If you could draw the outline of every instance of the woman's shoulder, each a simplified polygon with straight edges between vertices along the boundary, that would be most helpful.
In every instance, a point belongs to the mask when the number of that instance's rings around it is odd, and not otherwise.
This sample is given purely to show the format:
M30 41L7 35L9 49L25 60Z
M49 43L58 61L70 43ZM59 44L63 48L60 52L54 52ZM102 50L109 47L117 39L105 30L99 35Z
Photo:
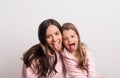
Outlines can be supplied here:
M42 47L38 44L33 45L30 49L29 47L29 50L37 50L41 48Z
M38 44L36 44L34 45L27 50L23 55L23 59L22 59L24 63L25 64L29 66L31 64L32 64L33 61L41 58L42 55L43 57L44 53L42 47Z

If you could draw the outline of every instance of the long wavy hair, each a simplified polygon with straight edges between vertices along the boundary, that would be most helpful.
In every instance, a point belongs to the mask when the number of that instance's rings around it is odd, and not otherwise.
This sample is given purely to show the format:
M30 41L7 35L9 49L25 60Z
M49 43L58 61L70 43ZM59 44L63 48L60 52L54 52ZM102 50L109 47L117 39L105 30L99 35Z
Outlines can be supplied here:
M82 69L86 70L88 73L88 66L86 62L86 54L83 49L82 47L85 46L83 42L82 43L80 37L79 33L74 24L70 23L65 23L62 25L62 29L63 31L66 30L71 30L75 31L76 35L77 33L78 39L78 43L77 50L79 58L79 62L78 66Z
M41 43L35 45L28 50L28 51L24 53L23 58L24 63L27 67L31 67L36 75L38 75L38 78L43 78L50 77L48 76L52 73L55 73L56 75L57 72L55 68L55 66L57 62L57 58L56 54L49 46L46 41L46 32L47 28L51 25L55 25L60 31L62 35L62 30L61 26L56 20L52 19L48 19L44 21L39 25L38 32L38 38L40 42ZM51 59L49 55L49 52L53 55L54 59L54 61L53 59L51 63ZM42 45L43 45L45 50L43 50L42 46L40 46L40 44Z

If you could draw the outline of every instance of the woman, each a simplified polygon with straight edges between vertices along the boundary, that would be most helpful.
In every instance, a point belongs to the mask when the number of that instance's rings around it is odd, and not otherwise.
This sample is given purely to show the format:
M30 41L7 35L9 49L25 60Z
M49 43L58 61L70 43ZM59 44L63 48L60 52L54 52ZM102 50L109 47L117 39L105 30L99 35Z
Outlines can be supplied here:
M66 73L63 62L62 57L60 52L62 48L62 33L61 35L62 30L61 26L56 20L52 19L46 19L48 20L44 20L39 26L38 32L38 36L40 43L33 46L26 52L25 53L23 56L23 62L24 62L22 74L23 76L23 78L64 78L66 77Z

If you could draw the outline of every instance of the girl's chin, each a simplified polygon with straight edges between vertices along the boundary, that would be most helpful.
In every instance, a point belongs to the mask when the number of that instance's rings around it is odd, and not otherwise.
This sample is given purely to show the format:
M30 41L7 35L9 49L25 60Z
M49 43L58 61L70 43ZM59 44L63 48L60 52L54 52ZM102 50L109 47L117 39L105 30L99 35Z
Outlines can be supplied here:
M76 49L72 50L74 49L70 50L72 49L69 49L70 52L76 52Z

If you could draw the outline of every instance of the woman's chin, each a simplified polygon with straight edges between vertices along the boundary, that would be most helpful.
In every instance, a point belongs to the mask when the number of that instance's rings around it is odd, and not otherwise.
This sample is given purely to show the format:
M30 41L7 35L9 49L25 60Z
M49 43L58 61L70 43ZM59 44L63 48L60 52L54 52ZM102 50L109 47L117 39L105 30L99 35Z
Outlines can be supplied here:
M60 51L62 49L55 49L55 51Z

